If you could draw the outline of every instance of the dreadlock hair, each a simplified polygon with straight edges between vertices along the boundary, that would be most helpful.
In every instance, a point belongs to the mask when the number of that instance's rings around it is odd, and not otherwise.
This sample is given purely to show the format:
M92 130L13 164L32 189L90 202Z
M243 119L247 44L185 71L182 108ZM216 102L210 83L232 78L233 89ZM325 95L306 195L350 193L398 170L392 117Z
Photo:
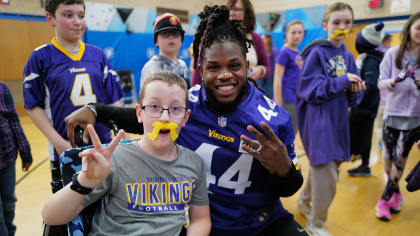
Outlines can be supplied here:
M201 21L194 36L193 45L194 67L195 69L197 66L198 57L204 58L205 50L216 42L233 42L238 43L244 56L246 56L249 47L253 44L252 40L247 39L245 27L237 20L229 20L229 8L226 6L221 6L216 5L212 6L205 6L203 11L199 15Z

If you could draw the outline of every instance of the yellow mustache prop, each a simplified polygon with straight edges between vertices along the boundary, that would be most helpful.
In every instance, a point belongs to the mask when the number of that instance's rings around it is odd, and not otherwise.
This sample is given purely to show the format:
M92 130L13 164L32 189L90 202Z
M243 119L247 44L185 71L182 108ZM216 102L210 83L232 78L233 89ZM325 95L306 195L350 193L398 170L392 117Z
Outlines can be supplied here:
M345 36L343 37L347 37L347 36L349 32L349 30L347 29L343 29L345 30L336 30L333 35L332 33L330 36L333 40L334 39L338 36L342 34Z
M179 126L177 124L173 122L167 123L158 122L154 122L153 125L154 128L152 132L147 133L148 137L153 141L155 141L157 138L161 129L169 129L170 131L170 137L171 141L175 141L177 139L178 135L176 132L176 128Z

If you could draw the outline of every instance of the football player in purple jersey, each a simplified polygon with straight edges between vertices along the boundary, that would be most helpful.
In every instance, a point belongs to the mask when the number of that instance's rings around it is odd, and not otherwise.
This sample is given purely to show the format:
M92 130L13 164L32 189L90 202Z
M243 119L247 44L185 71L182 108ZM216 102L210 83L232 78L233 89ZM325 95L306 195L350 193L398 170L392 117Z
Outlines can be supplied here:
M248 65L246 54L250 41L247 39L240 22L229 20L229 9L224 6L206 6L200 14L201 21L194 38L193 46L195 63L199 56L203 60L199 68L203 78L203 83L190 88L188 107L191 111L190 119L180 133L177 143L194 151L203 159L206 171L207 186L209 191L210 208L212 228L211 235L307 235L305 231L283 207L279 197L290 197L301 187L303 179L293 145L294 135L289 114L255 87L250 84L247 78ZM94 116L91 110L84 108L78 110L66 118L68 132L71 142L73 142L74 128L79 125L84 127L88 124L110 119L114 120L119 127L129 132L142 132L136 120L135 108L115 108L97 103L95 106L98 117Z
M64 118L70 113L87 104L98 102L106 104L120 105L119 100L122 96L122 91L116 74L111 68L110 64L101 49L91 45L85 44L80 40L86 29L85 10L84 0L46 0L45 5L47 23L55 29L55 36L50 43L39 47L33 51L24 68L24 74L23 91L25 108L32 120L48 139L50 143L49 148L49 157L52 163L53 179L59 182L53 183L53 192L59 188L60 176L58 159L60 154L71 146L67 138ZM94 126L102 142L110 142L109 130L101 124Z

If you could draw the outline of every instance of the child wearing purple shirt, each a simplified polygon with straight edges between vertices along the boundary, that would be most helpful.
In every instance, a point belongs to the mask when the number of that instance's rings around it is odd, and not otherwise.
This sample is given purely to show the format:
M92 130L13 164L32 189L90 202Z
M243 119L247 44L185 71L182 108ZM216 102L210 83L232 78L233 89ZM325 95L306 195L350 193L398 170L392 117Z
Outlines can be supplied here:
M307 228L308 233L312 235L332 235L323 227L327 219L328 211L336 192L337 169L340 162L349 161L350 151L348 107L356 105L362 98L360 91L365 90L365 85L358 75L358 71L352 53L346 50L343 40L351 28L354 17L353 11L350 5L340 2L330 5L327 9L323 21L323 27L328 33L328 38L316 40L305 48L301 54L304 61L303 67L297 82L297 101L296 105L299 130L304 148L310 163L310 170L303 190L298 199L298 209L308 219Z
M295 51L285 46L283 46L280 50L278 55L276 59L276 65L282 65L285 67L282 86L283 102L278 102L282 104L287 103L296 103L296 91L297 79L303 62L301 57L299 55L299 51Z
M299 54L297 47L302 40L304 35L304 28L303 23L297 20L293 20L287 25L286 34L286 41L284 46L280 49L276 58L273 86L274 92L274 101L281 106L283 106L290 115L292 120L293 128L295 135L297 131L296 104L296 88L297 78L301 69L303 61Z

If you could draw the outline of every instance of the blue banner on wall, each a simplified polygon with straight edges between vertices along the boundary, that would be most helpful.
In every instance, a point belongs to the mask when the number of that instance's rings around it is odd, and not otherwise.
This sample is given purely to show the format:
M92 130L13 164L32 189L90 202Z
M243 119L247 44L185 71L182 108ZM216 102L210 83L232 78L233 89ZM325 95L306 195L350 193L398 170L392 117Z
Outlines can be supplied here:
M316 28L318 29L311 29L305 30L305 34L303 39L301 43L296 47L300 50L301 50L307 45L316 39L321 38L327 39L327 32L321 28ZM271 33L274 43L277 49L279 49L283 46L285 37L285 32L280 32L282 33Z
M100 47L105 53L109 59L114 70L129 70L133 73L136 90L136 94L138 94L140 87L139 83L142 67L153 55L159 54L159 50L154 43L153 34L149 33L135 33L129 34L121 32L109 32L87 31L85 37L85 42ZM194 37L190 35L185 35L184 40L179 53L181 59L183 59L189 66L190 60L188 49Z

